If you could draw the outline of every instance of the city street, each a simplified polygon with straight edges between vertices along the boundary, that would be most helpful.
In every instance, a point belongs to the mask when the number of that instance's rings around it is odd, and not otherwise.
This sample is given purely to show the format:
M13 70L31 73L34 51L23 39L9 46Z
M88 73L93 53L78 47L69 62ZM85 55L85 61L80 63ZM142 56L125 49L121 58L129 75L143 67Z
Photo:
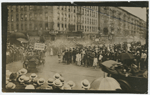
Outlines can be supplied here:
M91 82L95 79L104 75L104 72L100 69L99 68L95 69L92 67L88 67L78 66L75 64L66 65L65 63L58 63L58 61L57 56L50 56L46 55L45 59L46 63L45 61L45 66L42 66L38 67L38 72L36 73L38 76L38 78L45 78L43 79L48 80L48 78L54 77L52 76L56 73L61 73L64 78L66 83L67 82L70 80L74 81L76 85L73 89L76 90L82 90L81 85L81 83L80 83L83 79L87 79ZM16 72L22 68L22 63L21 61L17 61L17 62L10 63L6 65L6 70L10 70L12 72ZM30 76L31 73L27 73L29 74L25 74L28 76Z

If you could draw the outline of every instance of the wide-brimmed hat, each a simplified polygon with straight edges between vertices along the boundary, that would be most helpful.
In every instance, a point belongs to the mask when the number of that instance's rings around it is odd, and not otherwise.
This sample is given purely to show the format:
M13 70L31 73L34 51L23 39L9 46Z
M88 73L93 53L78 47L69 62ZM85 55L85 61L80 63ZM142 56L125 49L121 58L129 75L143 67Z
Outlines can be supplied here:
M30 78L28 77L24 77L24 83L28 84L29 83L31 82Z
M57 73L55 74L54 74L53 78L58 79L62 76L58 73Z
M28 85L24 88L27 89L34 89L36 88L32 85Z
M13 80L17 78L17 73L11 73L9 77L10 80Z
M23 75L19 77L18 80L20 83L23 83L25 78L27 77L24 75Z
M71 85L66 84L62 87L62 90L70 90L73 89L69 86Z
M64 82L65 81L63 77L60 77L60 80L63 84Z
M53 85L53 82L56 81L52 78L49 78L47 82L48 85Z
M20 71L19 69L19 74L22 75L26 74L27 72L28 71L24 68L23 67Z
M71 87L75 87L75 83L72 81L68 81L67 84Z
M90 84L88 80L86 79L85 79L81 81L81 86L84 88L90 88Z
M6 89L15 89L16 85L14 83L10 82L6 85Z
M30 75L31 80L32 79L33 79L37 78L37 74L33 73Z
M57 86L62 86L62 82L58 79L57 78L54 82L54 85Z
M45 79L43 78L41 78L37 80L37 82L39 85L43 85L45 83Z

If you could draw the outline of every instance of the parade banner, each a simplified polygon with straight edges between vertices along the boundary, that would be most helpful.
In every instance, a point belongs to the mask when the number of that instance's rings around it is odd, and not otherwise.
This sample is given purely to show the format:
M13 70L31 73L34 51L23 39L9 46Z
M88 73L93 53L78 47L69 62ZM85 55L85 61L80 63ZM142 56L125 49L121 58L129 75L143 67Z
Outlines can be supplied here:
M41 43L35 43L34 48L36 50L44 50L45 48L45 44Z

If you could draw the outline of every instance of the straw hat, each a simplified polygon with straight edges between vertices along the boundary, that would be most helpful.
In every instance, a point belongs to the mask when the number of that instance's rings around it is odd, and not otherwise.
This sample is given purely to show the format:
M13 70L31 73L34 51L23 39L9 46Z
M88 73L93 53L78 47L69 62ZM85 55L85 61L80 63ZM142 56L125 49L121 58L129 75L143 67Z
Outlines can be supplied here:
M16 85L14 83L10 82L6 85L6 89L15 89Z
M90 84L88 80L86 79L85 79L81 81L81 86L84 88L90 88Z
M72 81L68 81L67 84L71 87L75 87L75 83Z
M23 83L25 78L27 77L24 75L23 75L19 77L18 80L20 83Z
M62 89L63 90L71 90L73 88L69 87L71 86L67 84L63 86Z
M57 86L62 86L62 82L58 79L57 78L54 82L54 85Z
M48 85L53 85L54 79L53 78L49 78L47 82Z
M43 85L45 83L45 79L43 78L41 78L37 80L38 85Z
M28 85L24 88L27 89L34 89L36 88L32 85Z
M63 84L64 82L64 78L62 77L60 77L60 80Z
M33 73L30 75L31 80L32 79L33 79L37 78L37 74Z
M30 78L28 77L24 77L24 83L28 83L27 84L31 82Z
M57 73L53 76L55 79L59 79L61 77L59 73Z
M20 71L19 69L19 74L22 75L26 74L27 72L28 71L24 68L23 67Z

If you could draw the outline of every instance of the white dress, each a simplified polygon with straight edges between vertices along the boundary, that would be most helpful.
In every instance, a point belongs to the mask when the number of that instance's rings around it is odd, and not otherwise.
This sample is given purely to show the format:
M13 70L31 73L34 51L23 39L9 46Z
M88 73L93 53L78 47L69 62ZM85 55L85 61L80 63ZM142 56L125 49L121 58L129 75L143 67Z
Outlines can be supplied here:
M53 49L51 48L50 53L51 57L53 54Z
M93 65L93 66L97 66L97 62L98 62L97 58L94 58Z
M81 63L81 54L76 54L76 57L77 65L79 65L80 67Z

